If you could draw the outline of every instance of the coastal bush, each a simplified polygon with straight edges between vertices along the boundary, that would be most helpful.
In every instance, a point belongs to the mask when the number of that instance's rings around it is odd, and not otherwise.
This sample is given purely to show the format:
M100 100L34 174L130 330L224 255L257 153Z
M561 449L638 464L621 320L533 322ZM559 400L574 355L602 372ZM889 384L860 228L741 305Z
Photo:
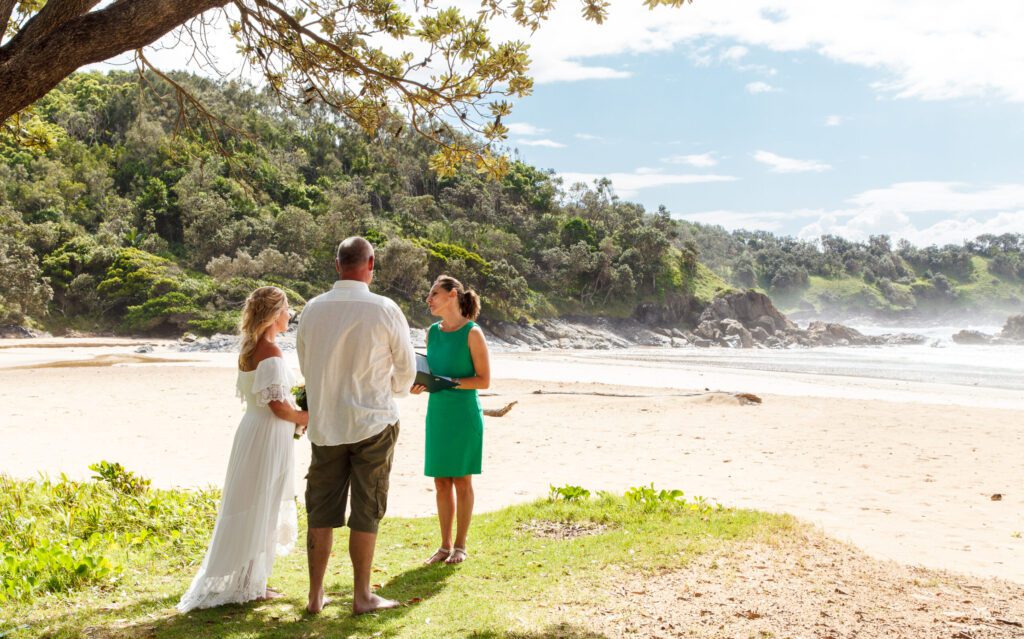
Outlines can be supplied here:
M44 278L36 261L34 252L27 244L4 232L4 228L0 225L0 272L3 276L0 280L0 323L10 323L21 324L27 316L41 317L45 315L48 302L52 299L53 291Z
M170 567L191 565L201 557L214 522L219 494L216 490L191 491L151 489L148 481L115 463L101 462L90 466L97 473L93 481L73 481L62 475L57 482L45 477L38 480L18 481L0 474L0 594L0 600L28 601L45 593L67 593L86 586L104 587L118 583L129 567L143 568L156 560Z

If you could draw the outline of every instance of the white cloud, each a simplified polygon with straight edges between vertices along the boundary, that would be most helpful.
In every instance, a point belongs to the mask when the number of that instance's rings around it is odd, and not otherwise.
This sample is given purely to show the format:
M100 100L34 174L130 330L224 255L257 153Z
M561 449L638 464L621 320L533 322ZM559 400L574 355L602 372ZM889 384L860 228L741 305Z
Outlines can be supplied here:
M779 90L768 83L761 81L754 81L745 85L745 88L748 93L755 94L772 92L776 92Z
M723 210L713 210L678 216L682 219L703 224L721 226L730 231L739 229L758 230L763 230L775 232L784 232L785 225L801 218L812 217L819 215L820 211L807 212L803 211L786 212L768 211L747 212Z
M553 148L565 148L566 145L549 139L533 139L527 140L521 139L517 140L516 144L526 146L531 146Z
M547 132L547 130L528 123L515 122L506 124L510 134L526 136L536 136Z
M773 172L784 173L821 172L832 169L831 165L812 160L800 160L791 158L787 158L764 150L758 150L753 156L756 161L768 165Z
M660 161L670 164L685 164L696 167L703 168L712 167L718 165L718 160L713 157L713 153L709 152L708 153L683 155L675 155L664 158Z
M886 234L895 239L906 239L917 246L957 244L982 234L1024 233L1024 185L1005 185L983 189L969 189L966 185L940 182L897 183L887 188L870 190L849 199L852 207L841 209L804 209L792 211L747 211L713 210L680 215L684 219L707 224L721 225L727 229L765 230L814 240L826 233L862 242L872 235ZM946 213L945 219L935 222L935 213Z
M1024 208L1024 185L1018 184L1001 185L983 189L970 189L968 185L955 182L906 182L895 184L887 188L865 191L849 201L861 208L874 210L889 211L896 210L906 213L940 212L966 213L984 211L1001 211Z
M800 229L798 236L812 240L823 234L839 235L853 240L864 241L871 235L886 234L895 239L906 239L917 246L958 244L986 233L999 234L1010 232L1024 232L1024 211L1006 212L984 215L974 215L959 219L947 219L931 224L916 225L907 215L896 213L880 213L876 211L862 211L850 217L839 215L824 215L818 220Z
M707 1L675 8L661 6L649 12L627 3L612 3L604 26L582 20L576 3L560 3L535 35L505 19L492 24L492 41L519 40L529 42L533 76L538 83L623 78L632 75L622 68L587 64L590 58L606 59L615 55L670 51L680 43L698 47L709 41L731 43L720 55L731 61L751 57L748 51L759 48L788 53L812 52L835 61L883 71L887 78L874 86L878 91L901 98L941 99L991 95L1024 103L1024 38L1019 37L1019 25L1024 24L1024 3L1011 0L976 0L969 2L918 0L862 0L858 2L824 2L820 0L734 0L730 2ZM209 41L228 72L240 62L234 42L223 30L223 21L216 12L210 14L217 24L210 35ZM187 46L147 54L156 64L168 69L189 68ZM457 6L470 16L479 10L479 0L444 0L440 6ZM409 40L388 49L410 49L426 54ZM160 43L171 45L175 36L167 36ZM710 48L704 47L701 55L710 56ZM118 56L123 64L131 56Z
M737 61L743 58L749 53L749 49L743 46L735 45L723 51L719 56L721 60L730 61Z
M605 138L596 135L585 133L578 133L573 136L577 139L587 141L604 141Z
M1007 0L977 0L970 2L915 0L864 0L855 3L814 0L735 0L731 2L701 2L677 8L659 7L649 12L624 3L612 3L605 26L583 21L574 3L560 3L549 19L532 37L524 30L506 25L495 29L496 38L529 39L534 77L540 82L602 78L626 77L628 72L603 66L587 67L587 60L615 55L668 51L682 42L697 46L706 41L725 41L750 50L759 48L788 53L813 52L832 60L882 71L887 78L875 87L883 93L904 98L939 99L991 95L1024 102L1024 38L1019 37L1019 25L1024 24L1024 3ZM467 11L478 8L477 0L458 0Z
M828 115L825 120L825 126L833 127L840 126L843 122L843 117L838 115Z
M666 186L723 182L731 182L737 180L736 176L722 175L696 174L679 174L665 173L655 170L641 168L632 173L610 173L606 174L571 172L561 172L557 175L562 178L566 186L578 183L592 184L595 180L606 178L611 180L615 193L621 197L628 198L635 197L639 190Z

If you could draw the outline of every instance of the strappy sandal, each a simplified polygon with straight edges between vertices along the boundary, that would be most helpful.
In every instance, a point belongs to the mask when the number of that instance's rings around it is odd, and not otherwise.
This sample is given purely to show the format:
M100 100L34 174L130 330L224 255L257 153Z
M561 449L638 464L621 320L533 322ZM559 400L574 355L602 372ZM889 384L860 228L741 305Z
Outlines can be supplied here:
M446 562L452 553L452 550L441 547L428 559L424 563L428 565L442 562Z
M445 561L446 564L459 564L469 558L465 548L455 546L449 554Z

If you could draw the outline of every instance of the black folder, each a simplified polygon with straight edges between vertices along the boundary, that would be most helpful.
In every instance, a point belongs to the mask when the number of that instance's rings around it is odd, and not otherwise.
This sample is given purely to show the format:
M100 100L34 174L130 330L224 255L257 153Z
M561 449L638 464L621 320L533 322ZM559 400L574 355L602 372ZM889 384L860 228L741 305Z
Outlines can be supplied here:
M427 392L435 392L452 388L458 385L449 377L435 375L430 371L426 356L417 352L415 355L417 372L414 384L426 386Z

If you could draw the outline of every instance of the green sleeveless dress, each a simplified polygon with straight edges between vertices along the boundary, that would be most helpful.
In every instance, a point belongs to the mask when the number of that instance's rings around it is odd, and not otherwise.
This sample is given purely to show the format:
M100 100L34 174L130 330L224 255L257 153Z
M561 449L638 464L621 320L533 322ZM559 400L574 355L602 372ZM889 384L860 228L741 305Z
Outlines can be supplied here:
M432 477L459 477L481 473L483 434L483 415L476 390L449 389L429 394L426 418L425 459L425 475ZM438 375L460 378L474 377L475 373L468 344L468 335L475 323L470 321L457 331L443 332L437 322L428 329L427 359L431 372Z

